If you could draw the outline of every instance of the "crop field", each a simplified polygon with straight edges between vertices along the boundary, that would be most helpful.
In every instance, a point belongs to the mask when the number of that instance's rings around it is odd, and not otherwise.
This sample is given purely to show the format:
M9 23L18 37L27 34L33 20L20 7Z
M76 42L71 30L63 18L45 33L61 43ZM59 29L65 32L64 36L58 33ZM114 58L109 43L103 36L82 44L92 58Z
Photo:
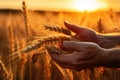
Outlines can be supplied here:
M56 41L54 40L51 42L49 37L60 36L67 36L61 33L48 30L45 27L45 25L52 26L58 26L64 28L64 21L66 20L71 23L74 24L81 26L90 28L96 31L97 33L101 34L107 34L109 33L114 35L115 34L119 34L120 32L120 13L118 12L113 12L112 10L106 11L86 12L62 12L42 11L27 11L27 12L26 16L21 10L0 10L0 80L120 80L120 70L115 68L109 68L99 67L101 68L88 69L80 71L77 71L63 68L56 63L52 60L44 47L44 45L48 45L55 44L56 46ZM41 45L39 46L34 46L41 40L46 40L43 42L41 41ZM45 39L49 38L48 39L48 40ZM58 37L57 40L59 39Z

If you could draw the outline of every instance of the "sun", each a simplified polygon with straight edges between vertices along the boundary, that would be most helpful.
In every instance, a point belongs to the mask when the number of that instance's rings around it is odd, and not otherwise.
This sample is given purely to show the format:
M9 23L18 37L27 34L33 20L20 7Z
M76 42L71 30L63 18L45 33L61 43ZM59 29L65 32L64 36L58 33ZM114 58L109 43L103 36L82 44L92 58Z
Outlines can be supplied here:
M106 2L103 1L105 0L74 0L72 3L72 9L74 9L76 11L95 11L101 9L106 9L108 6Z

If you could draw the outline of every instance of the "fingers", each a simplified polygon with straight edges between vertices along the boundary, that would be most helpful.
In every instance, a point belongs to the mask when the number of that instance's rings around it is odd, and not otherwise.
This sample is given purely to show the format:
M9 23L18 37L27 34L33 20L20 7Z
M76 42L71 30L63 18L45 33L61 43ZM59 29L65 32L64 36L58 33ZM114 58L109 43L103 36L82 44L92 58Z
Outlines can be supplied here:
M57 63L66 64L70 64L72 60L68 54L56 54L48 51L48 52L53 60L57 62Z
M56 54L52 52L49 52L48 50L48 52L53 60L57 63L62 67L64 68L75 69L75 68L72 64L74 60L71 60L74 58L70 57L70 53L69 55L67 54Z
M72 50L79 51L80 49L80 47L79 47L77 42L73 41L64 41L63 44L63 48L67 49L68 50Z
M48 52L53 60L59 64L61 66L65 68L68 68L77 70L81 70L89 67L87 66L92 64L91 63L95 61L96 60L92 59L95 55L95 54L90 55L90 52L89 52L86 54L86 52L74 52L71 54L56 54L52 52L49 52L48 50ZM85 53L86 55L84 55Z
M76 33L80 33L83 29L84 28L81 28L75 25L71 24L66 21L64 23L65 27L66 27L70 30Z
M95 43L89 42L83 42L69 41L64 41L62 47L63 45L63 48L70 50L81 51L79 52L86 50L91 47L95 45Z

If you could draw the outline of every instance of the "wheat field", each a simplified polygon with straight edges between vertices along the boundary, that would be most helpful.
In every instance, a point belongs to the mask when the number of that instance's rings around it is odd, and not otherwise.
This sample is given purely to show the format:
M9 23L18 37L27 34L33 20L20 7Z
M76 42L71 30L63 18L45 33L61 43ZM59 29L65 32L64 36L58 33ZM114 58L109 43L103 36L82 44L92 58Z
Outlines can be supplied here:
M26 16L25 13L21 10L11 10L7 9L9 10L0 10L0 80L120 80L120 73L119 69L113 68L107 68L99 67L101 68L88 69L80 71L78 71L67 69L62 68L51 59L46 50L43 46L44 45L56 44L56 38L51 42L49 37L59 36L65 36L65 35L58 32L50 31L45 28L45 25L56 26L58 26L62 28L65 28L63 22L66 20L70 22L71 23L81 26L83 26L94 29L96 32L101 33L108 34L106 33L111 33L116 34L114 33L119 33L120 29L120 12L113 12L112 10L106 11L100 11L88 13L89 12L62 12L42 11L27 11L27 12ZM38 45L37 43L41 41L39 40L44 40L44 43L41 44L41 46L35 46L33 45ZM49 40L44 39L49 38ZM35 61L33 61L34 59L35 57ZM57 40L59 39L58 37Z

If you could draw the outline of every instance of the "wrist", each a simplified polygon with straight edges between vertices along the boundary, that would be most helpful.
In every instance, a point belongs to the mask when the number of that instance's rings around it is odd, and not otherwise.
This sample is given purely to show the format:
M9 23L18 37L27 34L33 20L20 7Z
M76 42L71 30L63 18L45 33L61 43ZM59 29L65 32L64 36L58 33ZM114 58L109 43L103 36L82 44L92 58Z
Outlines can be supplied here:
M113 41L111 41L104 36L102 35L97 35L98 40L97 44L103 48L110 48L115 46L116 45L111 42Z
M109 49L104 49L103 59L103 63L102 66L107 67L112 67L116 68L120 67L120 48L113 48Z
M103 58L102 59L103 63L102 61L102 66L106 67L108 63L109 65L110 61L110 49L102 49L103 53L102 54Z
M120 44L120 35L107 35L97 34L97 38L98 40L97 44L104 48L111 48L116 46Z

